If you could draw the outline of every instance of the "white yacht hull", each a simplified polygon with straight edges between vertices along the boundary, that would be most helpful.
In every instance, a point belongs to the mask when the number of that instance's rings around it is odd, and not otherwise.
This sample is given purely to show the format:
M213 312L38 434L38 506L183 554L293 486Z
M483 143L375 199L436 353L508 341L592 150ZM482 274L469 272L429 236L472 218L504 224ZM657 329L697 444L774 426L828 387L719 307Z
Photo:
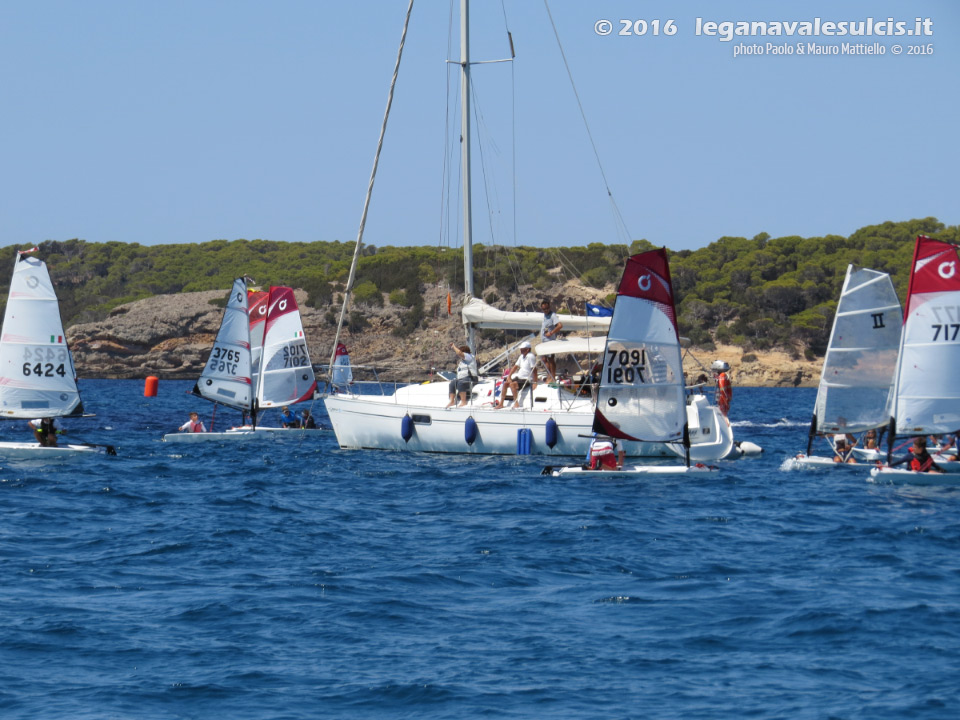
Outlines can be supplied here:
M533 392L533 402L526 396L523 409L516 410L511 407L496 409L492 406L493 381L485 381L475 386L471 405L446 409L448 398L446 381L401 387L392 396L342 394L329 396L324 402L340 448L469 454L585 456L592 436L594 405L590 397L578 397L555 387L540 385ZM728 422L714 408L706 406L705 401L688 407L688 417L696 417L698 426L691 425L691 462L707 462L726 457L733 448L732 431ZM619 441L628 457L677 457L683 455L682 446L663 443ZM520 438L520 430L530 429L529 452ZM476 426L472 444L468 440L468 422L471 417ZM404 418L408 414L411 433L406 441L403 436ZM548 424L552 419L556 425L555 437L549 438ZM548 439L556 440L553 446L548 445Z

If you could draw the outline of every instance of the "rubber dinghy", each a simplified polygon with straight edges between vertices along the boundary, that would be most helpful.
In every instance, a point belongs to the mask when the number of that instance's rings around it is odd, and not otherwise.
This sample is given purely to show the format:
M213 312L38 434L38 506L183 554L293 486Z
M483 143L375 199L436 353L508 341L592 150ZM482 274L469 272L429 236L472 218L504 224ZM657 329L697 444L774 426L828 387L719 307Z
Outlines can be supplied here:
M809 430L806 453L801 453L784 464L785 469L843 467L851 464L833 461L837 448L830 436L834 434L846 436L885 426L889 419L902 323L902 310L889 274L851 265L847 268L821 373L817 396ZM877 460L876 450L864 450L861 455L853 447L843 452L844 456L858 462ZM812 455L814 442L818 437L830 445L830 457Z
M678 443L682 446L686 465L631 465L604 472L637 475L698 473L716 471L715 467L702 464L690 465L690 436L686 406L681 345L677 325L673 290L665 248L632 256L628 259L620 282L605 346L592 430L599 437L625 441ZM595 458L591 467L577 466L549 468L549 474L557 476L600 472ZM717 458L729 453L730 447L718 452Z
M922 437L956 432L960 425L960 384L952 381L960 364L960 259L955 245L923 236L917 237L907 293L906 312L895 376L893 408L888 424L886 465L871 470L873 481L911 484L960 485L960 463L933 456L933 461L943 472L908 469L910 457L900 460L904 467L890 467L897 437Z
M17 252L0 337L0 418L24 420L93 417L84 413L72 358L63 329L58 300L45 263L29 254L38 249ZM114 446L80 442L45 446L37 442L0 442L0 458L55 459L93 453L116 454Z

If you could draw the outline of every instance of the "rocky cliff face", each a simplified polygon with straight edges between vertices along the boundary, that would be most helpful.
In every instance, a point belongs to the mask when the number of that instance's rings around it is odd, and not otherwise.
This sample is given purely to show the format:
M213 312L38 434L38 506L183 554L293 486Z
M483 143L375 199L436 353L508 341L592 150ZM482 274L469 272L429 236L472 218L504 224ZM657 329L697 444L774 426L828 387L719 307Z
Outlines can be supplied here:
M222 306L227 294L229 290L161 295L119 306L104 321L74 325L66 330L79 375L88 378L141 378L151 375L164 379L196 379L202 370L223 314ZM421 382L430 378L432 370L454 369L455 359L450 343L464 340L456 301L451 316L446 313L446 292L431 288L424 297L428 316L415 333L396 335L405 309L385 303L383 308L359 307L370 326L354 334L344 330L342 340L349 347L354 365L375 366L380 379ZM707 370L714 358L729 361L733 383L743 386L815 386L819 380L820 362L797 360L782 352L754 353L755 360L738 348L726 346L708 353L694 348L685 356L684 367L690 381ZM313 363L326 364L330 358L336 322L329 311L339 314L339 306L319 310L305 306L306 294L298 289L297 296ZM592 299L605 294L568 283L547 296L577 300ZM481 363L499 354L502 345L496 338L482 337L479 352ZM503 307L519 307L519 303L507 302Z

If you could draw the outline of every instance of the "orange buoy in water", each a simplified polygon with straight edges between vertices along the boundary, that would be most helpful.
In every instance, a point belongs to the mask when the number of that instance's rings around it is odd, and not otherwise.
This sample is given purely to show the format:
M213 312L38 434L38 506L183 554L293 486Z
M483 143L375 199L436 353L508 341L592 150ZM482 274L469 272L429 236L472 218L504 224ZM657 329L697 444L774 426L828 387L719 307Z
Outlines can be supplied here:
M452 300L451 295L448 291L447 300L447 309L448 315L452 315Z
M149 376L145 379L144 394L145 397L156 397L158 389L158 378L155 376Z

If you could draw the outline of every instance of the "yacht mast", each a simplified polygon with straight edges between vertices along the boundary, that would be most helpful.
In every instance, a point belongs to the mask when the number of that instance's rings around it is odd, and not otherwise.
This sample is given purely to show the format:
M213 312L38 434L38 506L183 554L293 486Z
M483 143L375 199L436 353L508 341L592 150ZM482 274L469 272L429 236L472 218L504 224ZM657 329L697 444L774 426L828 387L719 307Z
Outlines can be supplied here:
M460 17L461 41L461 138L463 205L463 241L465 302L474 297L472 241L471 163L470 106L469 22L468 0L461 0ZM472 353L476 351L475 342L475 330L472 324L468 324L466 331L467 341Z

